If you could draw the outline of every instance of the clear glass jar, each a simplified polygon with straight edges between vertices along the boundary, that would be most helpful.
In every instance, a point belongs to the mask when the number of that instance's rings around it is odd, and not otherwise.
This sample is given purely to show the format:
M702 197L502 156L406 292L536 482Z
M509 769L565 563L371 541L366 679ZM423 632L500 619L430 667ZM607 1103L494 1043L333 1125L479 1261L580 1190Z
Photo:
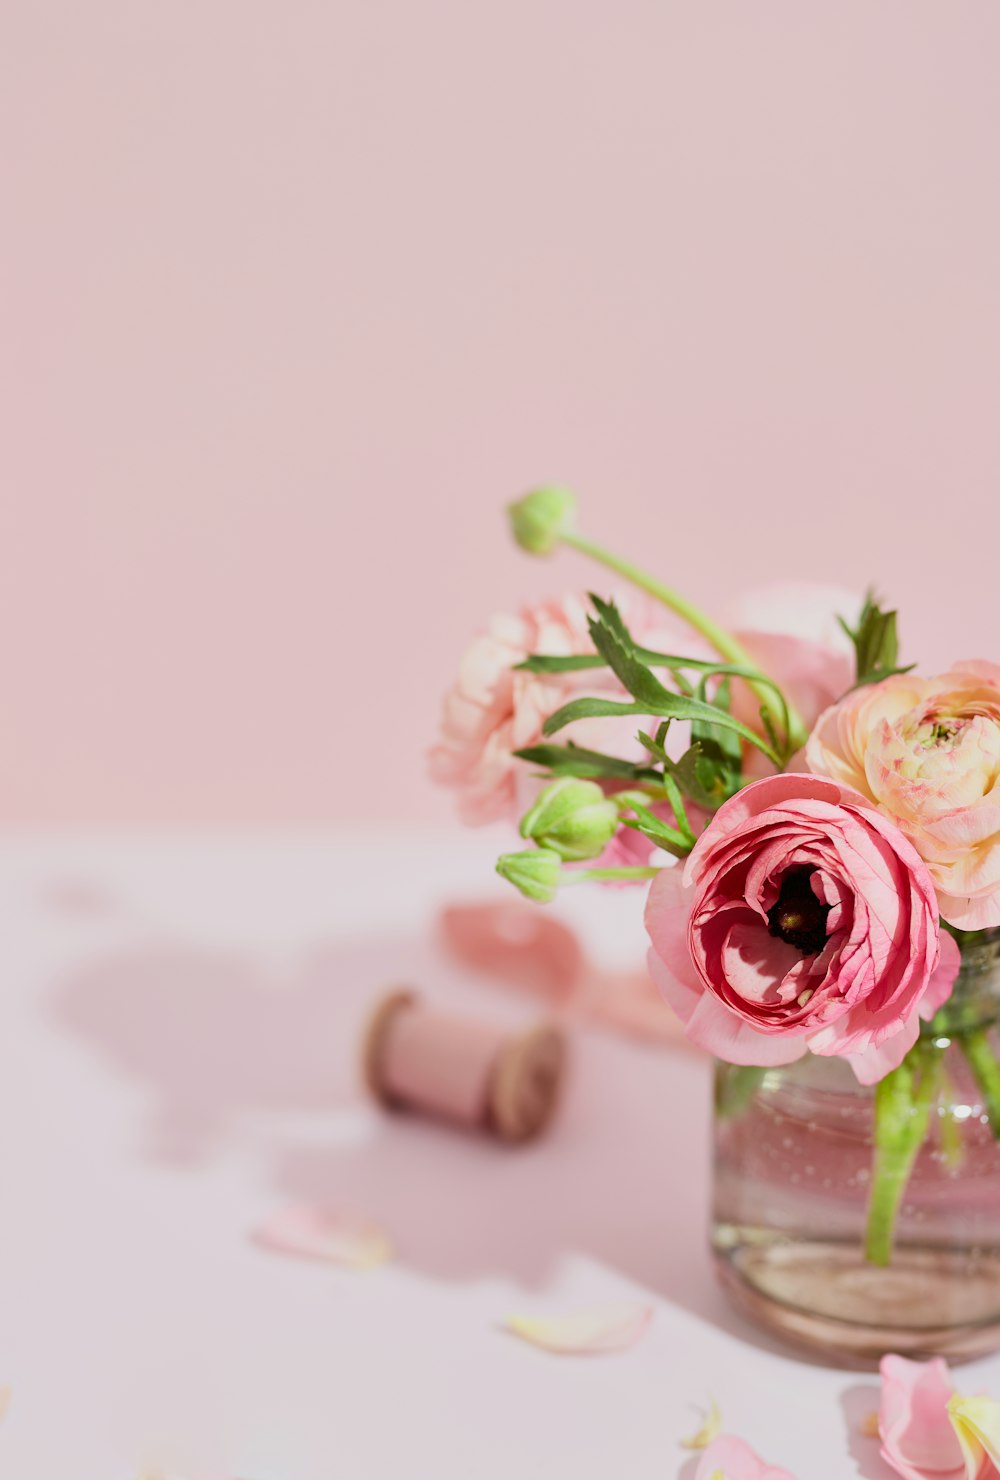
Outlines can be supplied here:
M1000 928L962 939L963 964L951 1000L924 1033L923 1051L934 1075L926 1129L890 1219L883 1219L884 1264L873 1262L869 1214L875 1159L874 1088L860 1086L844 1061L808 1055L785 1068L761 1070L718 1064L716 1081L715 1172L712 1243L720 1278L736 1306L758 1323L797 1343L853 1365L871 1366L886 1352L964 1360L1000 1348L1000 1143L993 1129L1000 1107L982 1070L983 1054L993 1069L1000 1050ZM969 1066L980 1055L980 1073Z

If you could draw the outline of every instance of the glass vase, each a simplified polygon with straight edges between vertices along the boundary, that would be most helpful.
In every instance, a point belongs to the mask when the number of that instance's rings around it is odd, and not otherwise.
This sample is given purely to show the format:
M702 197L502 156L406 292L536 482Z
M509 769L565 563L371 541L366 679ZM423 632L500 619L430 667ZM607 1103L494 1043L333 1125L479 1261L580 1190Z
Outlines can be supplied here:
M876 1144L875 1087L862 1087L845 1061L808 1055L788 1067L764 1070L719 1064L716 1071L715 1170L712 1243L718 1271L733 1303L753 1320L792 1341L850 1365L873 1366L887 1350L917 1358L940 1355L957 1362L1000 1348L1000 1095L1000 929L963 937L961 971L948 1005L922 1032L920 1054L927 1073L924 1104L907 1108L914 1134L904 1176L896 1160L887 1176L885 1151Z

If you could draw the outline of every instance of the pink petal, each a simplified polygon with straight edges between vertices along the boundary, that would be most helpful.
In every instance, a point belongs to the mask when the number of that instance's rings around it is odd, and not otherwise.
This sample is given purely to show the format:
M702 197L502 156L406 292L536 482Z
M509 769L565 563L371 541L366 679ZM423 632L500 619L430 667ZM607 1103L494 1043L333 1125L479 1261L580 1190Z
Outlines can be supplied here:
M288 1208L254 1230L254 1241L271 1250L300 1257L322 1260L354 1269L369 1269L385 1263L392 1257L392 1247L385 1232L375 1224L355 1216L308 1206Z
M593 1354L614 1352L632 1346L645 1334L653 1318L654 1308L642 1305L621 1304L550 1317L515 1315L507 1318L504 1323L505 1328L529 1342L555 1354Z
M650 974L668 1002L678 1014L690 1040L710 1053L731 1063L769 1067L790 1063L803 1056L806 1051L804 1039L757 1032L705 988L699 995L666 966L652 948L646 958Z
M880 1043L871 1043L862 1051L845 1055L861 1085L874 1085L901 1064L906 1055L915 1044L919 1035L918 1013L913 1013L900 1030ZM812 1045L814 1051L823 1052Z
M806 815L810 802L818 802L836 809L846 802L871 807L862 796L834 782L817 776L797 773L783 773L763 780L738 792L721 807L714 817L710 833L703 834L684 867L686 882L690 884L697 879L701 860L707 850L717 847L719 841L771 809L793 802L801 814ZM779 825L787 824L788 816L779 816L776 820Z
M949 1000L961 965L961 955L956 939L943 929L940 933L940 957L938 965L932 974L921 999L919 1009L920 1017L927 1021Z
M767 1464L741 1439L728 1435L724 1435L717 1438L704 1450L693 1480L713 1480L720 1472L725 1480L796 1480L788 1471Z
M1000 924L1000 889L981 897L969 896L956 896L943 889L938 889L938 899L942 918L957 928L971 930L992 928Z
M742 630L737 637L765 673L780 684L785 694L799 711L808 727L850 687L854 665L851 654L834 650L826 644L793 635ZM738 717L756 728L760 727L758 699L741 683L737 689L739 703L734 701L734 711Z
M882 1389L879 1421L883 1458L903 1480L963 1480L965 1469L961 1448L948 1414L947 1405L953 1389L948 1367L941 1358L925 1363L911 1361L896 1355L886 1355L881 1362Z
M693 895L684 883L684 866L665 867L653 880L647 898L644 915L644 922L654 950L665 966L686 988L697 994L706 989L692 961L688 938L688 925Z
M747 1002L763 1005L773 1004L779 996L778 990L787 974L803 964L803 956L799 950L782 939L773 935L755 919L753 925L742 919L728 931L722 949L722 965L726 982L739 997Z

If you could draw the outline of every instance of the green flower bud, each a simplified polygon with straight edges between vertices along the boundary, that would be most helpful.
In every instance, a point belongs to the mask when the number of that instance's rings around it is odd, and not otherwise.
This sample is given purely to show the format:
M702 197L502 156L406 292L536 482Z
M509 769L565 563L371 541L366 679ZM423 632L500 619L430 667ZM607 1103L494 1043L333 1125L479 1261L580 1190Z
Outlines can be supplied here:
M516 887L523 895L540 903L549 903L554 897L558 887L561 863L558 853L543 849L533 849L522 852L503 855L497 860L496 869L498 874Z
M564 533L572 527L575 521L576 501L574 494L568 489L556 486L535 489L507 507L515 540L522 549L534 555L548 555L555 549Z
M521 821L521 835L556 853L564 860L590 859L600 854L611 840L618 826L619 812L615 802L606 797L597 782L571 777L561 777L547 785Z

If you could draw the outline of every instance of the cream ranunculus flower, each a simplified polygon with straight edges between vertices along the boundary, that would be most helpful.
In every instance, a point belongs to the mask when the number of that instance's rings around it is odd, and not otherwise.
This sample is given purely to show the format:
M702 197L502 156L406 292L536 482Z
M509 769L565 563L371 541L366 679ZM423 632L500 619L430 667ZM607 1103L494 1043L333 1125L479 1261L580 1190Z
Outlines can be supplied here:
M936 679L901 675L855 691L821 714L804 752L809 769L854 788L871 798L904 832L928 866L936 888L942 917L956 927L973 930L1000 925L1000 665L969 659Z

